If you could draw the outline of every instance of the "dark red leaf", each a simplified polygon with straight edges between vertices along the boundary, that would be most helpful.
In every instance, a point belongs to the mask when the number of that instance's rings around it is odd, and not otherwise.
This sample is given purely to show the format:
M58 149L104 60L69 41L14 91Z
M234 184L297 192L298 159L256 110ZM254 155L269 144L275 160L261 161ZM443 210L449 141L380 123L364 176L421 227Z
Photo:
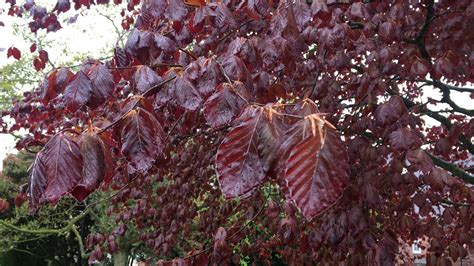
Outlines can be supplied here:
M86 65L82 70L89 78L92 84L91 85L92 91L90 100L88 103L89 107L95 108L101 104L108 100L112 93L115 85L113 79L113 77L109 69L104 65L98 62L94 63L95 64Z
M280 221L279 230L278 234L279 233L280 237L285 244L287 245L296 240L298 236L299 232L297 223L295 219L291 217L287 218L285 218Z
M406 158L417 170L421 170L424 174L428 174L434 166L432 159L429 156L426 152L420 149L416 149L418 150L411 150L407 151L406 156Z
M45 160L45 156L43 150L37 154L35 159L31 167L28 193L29 205L31 210L34 211L39 207L43 194L46 189L48 180L46 169Z
M205 97L214 92L216 87L219 83L223 81L223 77L218 65L213 59L205 59L201 57L197 60L191 63L187 69L185 75L196 84L196 87L201 95Z
M227 57L225 61L222 64L223 67L225 72L229 77L232 81L241 81L245 84L247 88L251 89L252 87L252 78L249 71L246 66L243 60L240 58L234 55Z
M268 14L269 4L267 0L249 0L251 1L247 1L246 12L249 17L255 20L259 20L261 16L266 17Z
M213 252L214 254L214 258L218 261L222 261L228 257L231 253L231 251L226 241L227 236L227 232L226 231L223 227L219 227L215 235L214 240L214 248Z
M130 63L129 53L128 55L125 51L125 50L118 46L116 46L114 50L114 56L115 62L118 67L125 67L129 65Z
M80 150L83 160L82 177L78 183L71 192L71 195L75 198L80 201L84 200L85 198L97 188L104 178L106 170L106 166L105 157L103 149L104 145L103 141L97 136L87 133L80 139L79 144Z
M62 68L56 69L52 71L47 78L40 87L41 88L41 92L40 96L44 104L47 105L49 101L56 97L60 93L62 93L69 82L74 76L72 72L66 68Z
M21 54L20 50L15 47L10 47L7 52L7 58L11 57L12 55L15 59L19 60L21 58Z
M436 167L434 167L429 174L423 177L423 181L428 185L430 185L431 188L436 191L442 191L442 190L447 188L452 185L458 183L453 176L450 175L446 170Z
M176 21L181 21L186 17L187 13L187 9L183 1L181 0L170 0L168 1L169 5L168 8L165 14L165 15L169 20Z
M389 21L382 23L379 27L379 31L378 31L381 37L387 42L391 42L395 39L395 35L396 27L395 23L390 21Z
M39 71L45 68L45 63L42 61L37 57L33 60L33 65L36 71Z
M66 104L67 109L72 112L76 111L87 103L90 99L92 95L92 83L90 79L81 71L79 71L65 89L64 94L64 100Z
M67 12L70 8L70 0L58 0L55 7L54 7L53 11L58 11L58 13L65 12Z
M410 69L411 76L423 78L427 75L429 70L427 65L424 61L418 60L417 60L413 62Z
M237 23L235 20L234 16L227 6L225 4L221 3L217 3L216 10L215 8L216 17L215 15L216 26L220 28L224 28L222 27L228 26L231 28L235 28L237 27Z
M379 105L374 114L377 124L382 126L391 125L401 117L407 110L406 106L403 101L399 96L392 96L388 102L383 103Z
M144 8L146 8L146 9L154 19L158 19L165 11L167 6L167 1L155 0L151 0L153 1L144 1Z
M344 144L332 126L315 114L305 117L290 128L284 137L284 141L281 145L278 162L279 168L278 172L280 180L285 183L288 193L288 197L295 201L296 204L307 220L310 220L332 206L341 196L343 191L347 184L349 175L349 167L346 148Z
M124 49L127 55L131 57L136 55L136 52L138 47L138 43L140 39L140 31L137 29L133 29L130 34L125 44L125 45ZM118 50L116 47L116 51Z
M64 195L72 190L81 179L83 165L83 161L79 146L72 138L63 133L59 133L49 140L42 151L43 155L38 158L38 163L44 165L44 170L38 165L37 172L34 173L38 175L40 180L45 169L47 179L46 186L43 193L42 192L40 203L43 201L47 201L54 204ZM32 180L35 178L32 173ZM35 190L31 189L30 192ZM39 187L36 189L38 191Z
M152 87L162 82L163 80L157 73L147 66L141 66L137 68L137 70L134 75L134 85L137 90L140 94L142 94Z
M289 41L296 41L298 38L299 34L299 30L296 21L293 9L291 5L290 6L287 11L286 24L284 27L282 33L282 37Z
M390 234L389 233L385 233L385 234L381 240L377 243L377 247L375 251L375 261L377 265L394 265L395 263L395 256L397 253L399 248L399 244L395 238Z
M422 139L419 136L416 131L405 127L397 130L393 132L389 135L389 141L392 148L397 151L405 151L409 149L415 149L419 147L422 143Z
M157 47L167 52L173 52L177 50L177 48L175 42L171 39L162 35L157 33L154 37L154 41Z
M39 57L41 61L45 63L48 62L49 57L47 51L44 50L40 50L39 53Z
M221 84L216 88L216 92L212 96L208 98L204 105L204 113L206 120L212 127L217 128L222 126L231 122L234 117L238 115L249 97L248 93L244 85L237 82L233 85L226 83Z
M219 147L216 156L216 169L220 186L226 198L231 198L241 196L251 191L260 184L265 181L279 143L285 129L282 119L274 110L269 107L260 107L248 106L235 122L236 126L228 133Z
M33 43L30 47L30 52L32 53L36 51L37 47L36 43Z
M129 174L140 173L144 174L151 168L158 157L163 154L165 135L164 131L154 115L141 108L129 112L121 124L120 133L122 145L121 150L129 162L128 165L128 170Z
M356 2L351 5L349 9L349 17L352 19L360 20L365 18L368 17L368 12L365 6L367 4L365 4L361 2Z
M435 74L439 76L437 77L442 77L451 78L453 74L454 68L453 64L450 59L446 56L440 58L438 58L435 63L434 66Z
M172 89L174 92L174 99L178 105L188 110L193 111L199 107L202 102L202 98L196 88L189 80L184 77L178 76L172 83Z

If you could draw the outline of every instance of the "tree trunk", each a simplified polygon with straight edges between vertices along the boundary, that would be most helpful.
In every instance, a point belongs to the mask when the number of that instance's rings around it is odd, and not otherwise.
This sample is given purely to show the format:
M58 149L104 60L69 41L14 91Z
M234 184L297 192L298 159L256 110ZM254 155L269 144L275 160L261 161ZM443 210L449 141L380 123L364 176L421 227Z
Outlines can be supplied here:
M113 254L113 256L114 266L128 266L128 250L120 249L117 253Z

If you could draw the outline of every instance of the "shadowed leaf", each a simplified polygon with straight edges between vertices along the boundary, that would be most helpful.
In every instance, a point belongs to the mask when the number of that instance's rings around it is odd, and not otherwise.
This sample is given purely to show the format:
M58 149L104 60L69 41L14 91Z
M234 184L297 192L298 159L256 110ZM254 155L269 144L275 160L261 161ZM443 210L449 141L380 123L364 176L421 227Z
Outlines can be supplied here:
M154 116L154 115L141 108L129 112L124 120L121 124L121 129L120 133L122 145L121 150L129 162L128 165L128 171L130 175L137 172L144 174L151 168L158 156L162 154L164 147L165 134L161 126Z
M64 94L64 100L66 104L67 109L72 112L76 111L83 106L90 100L92 93L92 83L90 79L81 71L79 71L74 78L65 89Z
M208 98L204 105L204 114L208 123L213 127L217 128L224 125L229 123L234 117L238 115L242 108L246 103L239 95L248 99L248 93L245 87L242 83L237 84L233 86L227 83L224 83L217 86L215 94Z

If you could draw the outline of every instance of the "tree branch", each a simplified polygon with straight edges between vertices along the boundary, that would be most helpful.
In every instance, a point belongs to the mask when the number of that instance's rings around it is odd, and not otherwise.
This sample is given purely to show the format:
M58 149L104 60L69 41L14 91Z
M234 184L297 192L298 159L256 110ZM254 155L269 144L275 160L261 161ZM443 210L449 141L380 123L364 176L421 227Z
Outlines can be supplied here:
M471 110L463 108L459 106L451 99L450 94L450 89L445 86L444 85L444 84L434 79L433 84L433 85L440 89L443 95L442 99L441 101L450 105L455 112L457 112L470 116L474 116L474 110Z
M465 182L470 184L474 184L474 176L471 175L455 165L447 162L443 160L428 153L428 154L432 159L435 165L436 165L448 171L453 174L453 175L458 177L465 181Z
M78 242L80 250L81 257L84 258L88 258L88 254L85 251L84 244L82 238L82 237L74 224L71 227L72 232L74 233Z
M449 119L439 113L433 112L425 107L425 108L428 112L423 113L423 114L432 118L436 120L446 127L447 129L451 129L453 125ZM462 147L464 148L472 154L474 154L474 146L470 140L463 134L462 133L459 137L459 141ZM399 95L392 90L387 91L392 95L397 95L401 97L407 107L411 108L417 105L412 101Z
M69 221L68 220L68 225L62 228L56 229L25 229L14 225L7 222L3 220L0 220L0 225L2 225L10 229L20 232L30 234L61 234L71 230L71 227L77 222L83 218L89 213L89 209L86 209L85 211L74 217Z

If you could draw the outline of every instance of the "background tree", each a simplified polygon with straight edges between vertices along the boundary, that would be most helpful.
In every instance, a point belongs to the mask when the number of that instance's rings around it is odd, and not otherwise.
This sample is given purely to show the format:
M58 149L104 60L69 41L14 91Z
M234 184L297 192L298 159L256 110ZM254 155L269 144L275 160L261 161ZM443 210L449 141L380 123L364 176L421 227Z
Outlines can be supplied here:
M399 253L399 245L425 236L429 237L428 261L433 264L447 264L465 256L472 243L472 210L474 197L472 168L474 111L452 99L456 93L472 94L469 84L474 80L473 31L469 26L474 10L473 1L348 2L304 1L231 1L208 3L204 1L130 1L122 15L124 29L134 25L124 46L117 45L111 61L87 60L77 72L64 68L53 69L37 91L30 93L8 113L16 120L15 128L28 128L30 135L20 143L19 147L41 146L32 167L29 189L29 206L34 213L46 202L56 204L63 196L71 196L85 203L84 211L72 219L66 229L70 229L88 213L95 213L97 205L108 202L107 214L115 218L114 230L104 232L105 238L88 237L89 262L102 261L105 251L114 254L114 263L122 265L133 249L145 252L150 260L165 260L183 264L288 262L339 261L357 265L370 263L386 265L410 259ZM54 10L46 10L34 5L22 6L33 13L32 30L59 30L58 14L73 7L69 1L60 1ZM114 192L98 201L92 200L98 188ZM94 1L74 1L74 9L88 8ZM13 3L9 13L16 15L21 8ZM138 239L127 238L130 231L139 233Z
M20 205L26 199L26 195L20 193L21 189L26 187L29 178L28 170L34 158L34 154L26 151L21 151L17 154L8 154L4 160L2 178L0 178L0 197L9 203L9 211L0 214L0 220L15 228L0 226L0 265L87 265L87 259L81 258L80 245L73 231L63 232L48 231L48 229L66 227L70 218L75 216L83 210L83 206L71 200L61 202L58 206L42 209L40 214L32 215L28 212L28 207ZM67 39L60 39L56 36L50 36L46 32L32 33L27 26L29 21L28 12L24 12L25 17L10 21L12 28L12 38L20 37L29 47L27 51L32 51L31 54L23 51L20 59L4 65L0 70L0 109L4 110L12 107L12 99L18 101L22 99L24 92L30 91L39 85L43 77L57 65L66 65L74 69L79 69L80 63L88 57L88 53L71 52L67 44ZM106 23L115 23L118 7L112 6L104 7L89 11L82 10L80 21L87 20L91 16L98 15L107 17ZM69 56L52 55L44 69L37 71L33 63L39 54L39 50L63 52ZM92 217L87 216L77 224L77 229L83 239L87 236L94 223L98 229L99 224ZM83 31L88 30L84 24L71 25L71 18L66 18L61 20L66 24L66 30L84 27ZM100 51L96 52L101 58L111 52L111 47L100 45ZM108 219L104 211L97 216L105 223ZM117 37L121 38L125 31L118 29L113 25L117 30ZM21 132L14 134L15 138L21 136ZM11 123L8 117L7 122Z

